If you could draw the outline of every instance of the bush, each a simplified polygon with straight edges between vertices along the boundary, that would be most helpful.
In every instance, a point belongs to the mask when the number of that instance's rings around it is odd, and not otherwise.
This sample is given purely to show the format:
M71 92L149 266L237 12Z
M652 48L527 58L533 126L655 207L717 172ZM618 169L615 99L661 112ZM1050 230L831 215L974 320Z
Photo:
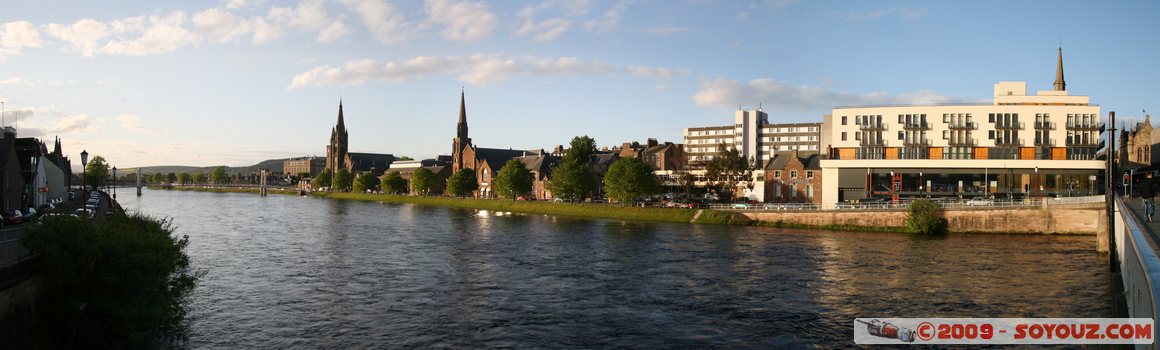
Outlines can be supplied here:
M185 300L200 276L189 268L189 259L184 250L188 243L188 237L173 237L170 222L139 215L118 215L97 220L80 219L69 216L50 217L26 231L24 241L26 246L40 257L36 267L44 282L43 305L44 324L39 326L42 345L47 348L138 348L155 347L161 339L181 335L185 325Z
M906 226L908 231L918 234L927 235L937 235L945 233L947 224L943 214L943 209L938 204L928 200L921 199L911 202L907 210Z

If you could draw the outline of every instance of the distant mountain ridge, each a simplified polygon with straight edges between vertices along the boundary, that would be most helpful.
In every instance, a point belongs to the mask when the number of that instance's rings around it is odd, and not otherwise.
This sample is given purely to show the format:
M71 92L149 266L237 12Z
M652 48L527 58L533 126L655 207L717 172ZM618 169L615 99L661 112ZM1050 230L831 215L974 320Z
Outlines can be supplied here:
M117 169L120 174L133 174L139 171L146 175L158 173L166 174L171 173L179 174L184 173L194 174L200 171L209 174L216 166L197 167L193 166L167 165L165 166L151 166L136 168ZM272 172L278 172L280 173L284 171L284 161L290 158L288 158L266 160L254 165L239 167L226 167L227 173L232 174L245 174L256 173L259 169L264 168L268 169Z

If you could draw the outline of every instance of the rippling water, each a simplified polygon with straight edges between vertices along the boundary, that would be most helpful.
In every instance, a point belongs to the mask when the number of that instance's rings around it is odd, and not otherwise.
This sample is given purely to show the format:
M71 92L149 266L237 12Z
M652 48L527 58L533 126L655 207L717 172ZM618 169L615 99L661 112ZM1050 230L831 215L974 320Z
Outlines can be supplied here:
M763 228L629 222L531 215L508 215L447 208L330 200L306 197L157 191L147 191L143 197L121 196L125 208L174 219L179 234L191 236L189 251L194 265L208 272L192 297L190 347L197 348L615 348L768 348L809 346L823 348L852 346L852 320L856 317L1111 317L1109 275L1094 251L1094 237L954 235L944 239L923 239L894 234L803 231Z

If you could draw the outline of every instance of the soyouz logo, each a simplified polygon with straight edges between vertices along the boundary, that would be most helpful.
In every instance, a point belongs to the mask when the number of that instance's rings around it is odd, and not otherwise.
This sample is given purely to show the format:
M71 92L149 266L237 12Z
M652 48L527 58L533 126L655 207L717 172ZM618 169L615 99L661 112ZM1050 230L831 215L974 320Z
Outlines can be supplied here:
M1157 331L1152 318L856 318L854 324L854 340L856 344L1152 344Z

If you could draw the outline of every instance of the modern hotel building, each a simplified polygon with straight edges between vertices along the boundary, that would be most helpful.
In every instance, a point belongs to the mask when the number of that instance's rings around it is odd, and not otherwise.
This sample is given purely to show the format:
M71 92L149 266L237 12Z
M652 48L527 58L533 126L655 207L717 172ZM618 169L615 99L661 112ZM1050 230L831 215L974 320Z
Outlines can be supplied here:
M1060 52L1054 89L1028 96L1026 82L1001 82L994 85L994 97L991 103L973 104L836 107L823 123L827 128L827 160L820 161L823 169L822 203L829 204L871 197L978 197L1015 198L1099 194L1096 178L1104 168L1104 162L1095 160L1096 151L1102 147L1101 136L1103 129L1099 106L1091 104L1088 96L1069 95L1063 76L1062 53Z

